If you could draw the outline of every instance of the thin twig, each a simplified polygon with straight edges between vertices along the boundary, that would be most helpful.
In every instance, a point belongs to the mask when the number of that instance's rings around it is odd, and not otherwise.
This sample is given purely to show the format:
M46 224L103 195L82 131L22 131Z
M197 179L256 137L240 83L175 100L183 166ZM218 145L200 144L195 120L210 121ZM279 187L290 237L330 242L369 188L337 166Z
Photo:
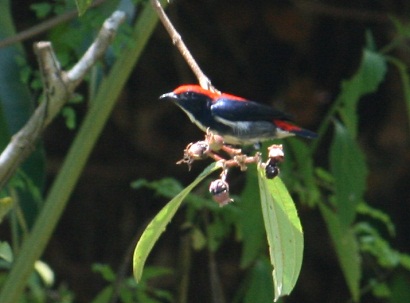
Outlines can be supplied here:
M114 37L119 26L125 19L125 13L116 11L105 22L100 32L95 40L83 57L72 69L67 72L63 72L53 50L50 42L42 42L36 43L34 47L40 67L44 88L44 93L45 99L35 111L28 121L18 133L13 136L10 142L0 156L0 188L1 190L19 166L35 148L35 145L45 128L55 117L59 112L63 106L69 99L76 88L88 71L99 59L108 47Z
M60 24L68 21L78 17L78 13L77 9L74 9L62 14L54 17L27 29L28 30L24 30L13 36L0 40L0 49L8 46L31 38L42 33L47 31L52 28ZM89 6L92 8L100 5L107 0L96 0Z
M157 0L151 0L152 5L156 11L162 23L169 34L171 38L173 43L178 49L185 60L190 67L197 78L200 85L204 88L215 92L219 92L212 84L210 80L204 73L199 66L187 47L183 41L181 35L177 31L165 13L159 1Z

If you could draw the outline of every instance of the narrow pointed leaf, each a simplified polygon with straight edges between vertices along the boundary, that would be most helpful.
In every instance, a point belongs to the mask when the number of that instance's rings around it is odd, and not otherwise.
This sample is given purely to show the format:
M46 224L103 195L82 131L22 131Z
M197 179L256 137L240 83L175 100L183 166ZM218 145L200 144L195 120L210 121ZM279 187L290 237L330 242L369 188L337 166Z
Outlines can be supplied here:
M275 302L282 296L290 294L294 287L298 278L302 264L304 243L303 242L303 233L299 218L293 201L281 179L277 177L272 180L268 180L264 175L263 169L259 168L258 175L263 216L268 240L271 263L273 266L273 277L275 293Z
M343 224L350 225L354 220L356 216L356 209L358 205L362 200L366 187L367 169L364 155L354 139L345 127L336 121L335 126L335 133L330 152L330 157L331 171L335 179L335 192L338 214Z
M359 245L353 230L352 227L347 226L340 221L340 217L329 209L324 203L319 203L320 209L323 217L327 225L327 228L329 232L343 273L354 302L358 302L360 291L361 267L361 261L359 249Z
M147 226L142 235L135 248L133 258L133 270L135 279L137 283L141 280L142 273L146 260L154 245L165 230L167 225L171 221L182 202L195 186L214 171L218 169L218 165L212 164L205 169L193 182L176 196L164 207L160 211Z

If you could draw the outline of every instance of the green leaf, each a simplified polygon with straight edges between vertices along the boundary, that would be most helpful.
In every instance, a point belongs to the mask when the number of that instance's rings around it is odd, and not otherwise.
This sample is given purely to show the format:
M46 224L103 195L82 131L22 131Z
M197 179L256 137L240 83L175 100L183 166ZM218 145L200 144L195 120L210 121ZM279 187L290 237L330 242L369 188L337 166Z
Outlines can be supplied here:
M219 168L215 163L214 163L209 166L187 187L176 196L157 214L144 231L134 250L133 261L133 269L134 277L137 283L140 281L142 273L146 260L154 245L164 231L166 227L173 217L184 199L196 185L202 181L206 177Z
M75 129L76 125L77 125L76 118L76 114L73 108L68 106L67 106L63 108L61 112L62 115L65 119L65 123L68 129L72 130Z
M42 2L40 3L35 3L30 5L30 9L34 11L36 15L37 18L40 19L45 17L50 14L52 10L52 6L50 3Z
M77 0L75 1L76 3L79 15L80 16L84 14L92 3L92 0Z
M37 273L40 277L46 286L50 287L54 284L55 280L54 272L52 270L49 265L42 261L38 260L37 260L34 265L34 267Z
M342 99L340 109L339 107L339 112L345 125L353 136L355 139L357 132L357 123L358 119L357 110L357 103L363 95L371 93L377 90L378 87L384 78L387 70L387 66L385 57L378 53L365 49L363 52L362 60L359 68L354 76L350 79L342 82L341 89L341 93L338 98ZM336 100L335 102L340 102L340 100Z
M0 224L4 218L9 212L13 207L13 201L11 197L3 197L5 198L0 198Z
M298 192L301 202L311 207L314 207L320 197L320 192L316 181L312 155L310 149L305 142L297 139L288 139L285 144L286 150L291 152L286 152L286 161L281 166L282 177L285 182L292 182L292 191ZM286 164L289 168L285 171ZM286 177L290 174L289 178Z
M397 267L400 263L400 254L395 250L391 248L390 243L381 237L377 229L373 227L373 226L366 222L361 222L356 225L355 228L356 233L359 237L360 243L360 247L361 251L369 253L375 257L379 266L390 269Z
M256 167L251 167L247 169L246 180L246 185L241 195L241 202L236 206L241 210L239 223L242 237L242 246L241 267L244 268L250 265L263 250L263 249L266 244L265 232L261 208L261 204L257 201L259 188Z
M340 217L336 214L328 207L324 203L319 203L320 209L327 226L331 238L343 273L354 302L358 302L359 299L360 289L359 290L361 275L361 261L358 242L355 235L353 228L347 226L340 221Z
M8 242L2 242L4 241L0 242L0 258L4 260L9 263L12 263L14 258L13 257L13 253L11 248Z
M383 223L385 226L390 236L395 236L395 228L394 224L389 216L384 212L371 206L368 204L362 201L357 207L357 211L359 214L366 215L370 217Z
M355 141L345 127L336 121L335 126L335 132L330 152L330 159L331 171L334 177L335 195L337 206L337 210L342 223L349 225L354 221L356 214L356 206L362 201L364 192L366 188L367 169L363 153Z
M249 277L248 285L246 285L246 292L244 296L243 303L267 302L273 302L273 294L274 290L270 281L271 273L271 265L267 259L265 258L256 261L253 267L250 272Z
M131 183L131 187L134 189L139 189L143 187L145 187L156 191L157 194L164 197L171 198L175 196L181 191L183 190L183 188L181 184L176 180L172 178L163 178L163 179L155 181L150 182L145 179L139 179Z
M97 263L92 265L92 270L93 272L100 273L104 280L110 282L114 282L116 278L116 276L114 272L110 266L106 264L101 264Z
M275 301L282 296L287 295L291 292L295 285L299 275L302 263L303 255L303 233L299 218L293 201L289 193L279 177L270 180L266 179L263 168L258 168L258 177L260 190L262 210L269 247L271 263L273 266L273 278L275 285Z
M91 303L106 303L110 302L114 292L114 286L110 286L112 285L105 287L94 299Z

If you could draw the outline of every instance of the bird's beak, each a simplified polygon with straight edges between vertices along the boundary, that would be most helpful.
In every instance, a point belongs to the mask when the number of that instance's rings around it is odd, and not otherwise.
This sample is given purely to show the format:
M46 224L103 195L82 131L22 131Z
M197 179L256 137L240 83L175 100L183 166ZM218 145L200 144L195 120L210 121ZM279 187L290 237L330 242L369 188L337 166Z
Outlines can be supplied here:
M169 101L167 100L172 101L176 101L177 99L177 95L173 92L169 92L171 93L167 93L160 96L159 99Z

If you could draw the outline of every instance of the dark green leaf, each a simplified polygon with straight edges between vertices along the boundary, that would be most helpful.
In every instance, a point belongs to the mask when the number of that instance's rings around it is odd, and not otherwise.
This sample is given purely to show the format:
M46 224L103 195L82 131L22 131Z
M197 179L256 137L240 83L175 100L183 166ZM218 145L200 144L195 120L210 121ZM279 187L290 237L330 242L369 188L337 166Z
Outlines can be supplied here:
M357 211L359 214L366 215L370 217L383 223L385 226L390 236L395 236L395 228L394 224L391 219L386 213L382 211L372 207L368 204L364 202L362 202L357 206Z
M113 295L114 291L114 287L110 285L103 289L94 299L91 303L109 303Z
M392 303L406 303L410 302L410 280L407 274L403 273L397 273L393 278L390 284L391 295L389 301L387 302Z
M258 168L258 176L261 198L262 210L269 247L271 263L273 266L273 278L275 286L275 301L282 296L287 295L293 290L299 275L302 263L303 255L303 233L299 218L293 201L285 186L278 176L272 180L266 179L263 168Z
M145 187L154 190L157 194L162 196L164 197L171 198L177 195L183 188L180 183L176 180L172 178L163 178L163 179L155 181L150 182L144 179L140 179L135 181L131 183L131 187L135 189L139 189L143 187Z
M34 11L36 15L37 18L40 19L45 17L50 14L52 10L52 6L50 3L42 2L40 3L35 3L30 5L30 9Z
M341 93L338 98L342 98L342 106L338 109L344 123L355 139L357 131L357 103L363 95L375 92L385 76L387 68L386 59L378 53L365 49L363 52L362 60L359 68L354 76L350 79L342 82Z
M76 0L76 4L77 6L78 12L80 16L84 14L92 3L92 0Z
M292 179L291 177L288 182L292 182L292 190L299 194L301 202L306 204L312 207L316 204L320 197L320 193L316 181L312 154L306 143L297 139L288 139L285 144L286 150L286 160L281 167L285 168L285 165L289 165L289 172L281 169L281 172L288 173L281 175L286 182L288 181L286 177L290 172Z
M93 271L101 274L105 281L111 282L115 281L115 279L116 277L114 272L110 266L106 264L93 264L92 269Z
M365 252L375 257L377 261L379 266L390 269L394 268L399 265L400 261L400 254L396 250L392 249L388 241L382 238L378 231L373 226L366 222L361 222L355 226L355 232L359 235L360 243L360 249Z
M338 260L354 302L358 302L360 293L361 265L361 261L358 242L352 227L348 227L340 222L340 217L332 211L332 210L322 203L319 203L320 209L328 230L337 254Z
M351 224L354 220L356 215L356 206L362 201L364 192L366 187L367 168L365 163L365 159L363 153L344 126L337 122L335 124L335 132L330 152L330 162L332 175L334 176L335 194L337 206L337 210L342 222L347 225Z
M272 274L271 271L271 265L267 259L263 257L263 259L257 261L251 269L249 276L248 285L246 285L246 292L243 301L244 303L267 302L272 302L274 290L271 281Z
M146 260L154 245L164 231L167 225L172 219L182 202L195 186L214 171L218 169L217 165L214 163L209 166L187 187L176 196L157 214L144 231L134 250L133 261L133 267L134 277L137 283L140 281L142 273Z
M242 238L242 246L241 267L247 267L254 261L264 248L266 241L261 206L259 202L259 188L256 168L252 167L247 169L246 181L246 185L241 195L241 202L237 205L241 212L241 218L239 221Z

